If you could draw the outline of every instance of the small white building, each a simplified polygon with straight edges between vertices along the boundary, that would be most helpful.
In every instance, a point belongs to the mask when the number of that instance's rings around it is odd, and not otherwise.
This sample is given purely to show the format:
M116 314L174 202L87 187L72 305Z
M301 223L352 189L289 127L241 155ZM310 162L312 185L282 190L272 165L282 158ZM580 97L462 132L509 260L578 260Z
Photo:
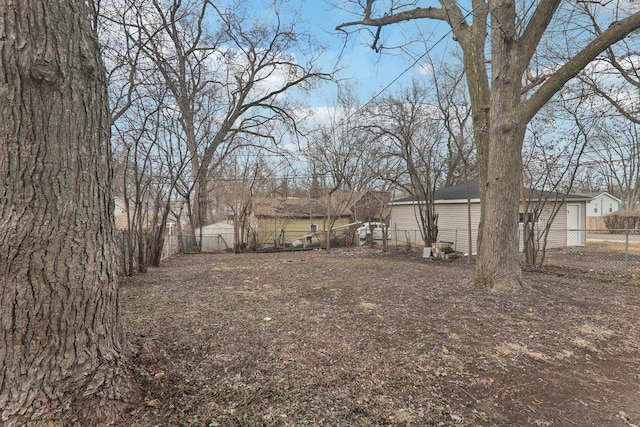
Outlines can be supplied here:
M230 224L222 222L217 222L219 223L210 224L197 229L195 231L196 240L200 243L200 236L202 233L202 241L201 250L204 252L209 252L231 250L235 247L235 237L234 226Z
M461 184L436 191L434 196L435 210L438 217L438 241L451 242L454 249L465 254L469 253L469 215L471 220L471 252L477 254L476 243L480 219L480 199L477 181L471 181L468 187L468 203L465 184ZM553 248L569 246L580 246L586 244L586 201L590 198L579 195L552 193L542 210L537 215L537 222L543 228L557 206L558 211L552 223L547 243L547 248ZM408 197L391 202L390 229L396 244L403 243L405 239L418 246L424 245L419 234L418 216L416 209L424 201L419 201L414 197ZM535 190L528 189L530 203L534 204L545 193ZM523 249L522 238L519 246ZM520 212L521 222L524 216Z
M619 211L621 206L621 200L605 191L599 191L601 192L579 193L579 195L590 198L587 202L586 206L587 208L587 217L601 217Z

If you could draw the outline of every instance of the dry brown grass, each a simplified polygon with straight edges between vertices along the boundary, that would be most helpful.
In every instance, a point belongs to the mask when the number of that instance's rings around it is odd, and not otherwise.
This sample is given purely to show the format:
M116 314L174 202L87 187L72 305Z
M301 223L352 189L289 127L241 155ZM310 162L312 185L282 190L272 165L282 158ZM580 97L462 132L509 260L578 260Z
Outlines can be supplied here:
M517 296L497 295L473 285L473 267L461 262L448 263L424 260L415 256L364 249L270 254L178 256L148 273L125 281L122 288L122 308L127 332L137 351L136 370L145 393L128 424L138 426L423 426L592 425L607 426L640 424L640 287L616 283L603 283L583 274L560 276L526 272L527 287Z

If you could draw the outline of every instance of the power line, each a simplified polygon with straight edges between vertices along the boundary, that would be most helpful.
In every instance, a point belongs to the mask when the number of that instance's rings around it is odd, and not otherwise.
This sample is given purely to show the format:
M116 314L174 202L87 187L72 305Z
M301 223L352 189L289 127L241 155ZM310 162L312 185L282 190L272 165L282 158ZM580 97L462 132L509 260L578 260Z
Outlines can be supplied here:
M441 43L449 37L454 32L454 27L452 27L429 48L422 54L410 65L400 72L400 73L378 92L371 96L369 100L353 112L349 117L350 118L363 110L368 105L380 96L394 84L403 76L420 62L436 48ZM478 5L467 13L464 18L471 16L480 5ZM461 26L462 22L456 25Z

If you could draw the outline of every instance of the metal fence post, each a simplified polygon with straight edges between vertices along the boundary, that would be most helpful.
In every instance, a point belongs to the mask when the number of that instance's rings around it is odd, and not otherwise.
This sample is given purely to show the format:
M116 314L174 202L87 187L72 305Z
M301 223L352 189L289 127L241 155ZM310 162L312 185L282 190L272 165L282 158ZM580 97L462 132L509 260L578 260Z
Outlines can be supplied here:
M629 234L630 230L628 229L626 230L625 231L625 256L624 275L627 276L628 274L629 254Z
M454 248L452 249L457 250L458 234L458 230L456 227L455 232L455 237L454 241L455 239Z

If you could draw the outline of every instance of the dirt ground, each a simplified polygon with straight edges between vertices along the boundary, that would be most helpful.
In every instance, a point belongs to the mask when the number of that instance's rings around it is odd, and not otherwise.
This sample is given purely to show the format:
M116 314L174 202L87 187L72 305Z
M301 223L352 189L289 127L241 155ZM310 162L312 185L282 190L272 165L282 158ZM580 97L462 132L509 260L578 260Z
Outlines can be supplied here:
M585 274L548 274L525 272L526 287L517 295L497 295L473 284L473 267L462 261L447 262L423 259L415 254L356 248L272 254L219 254L176 256L148 273L124 281L121 294L122 312L128 337L136 354L135 369L146 394L126 424L140 426L640 426L640 286L614 281L604 282Z

